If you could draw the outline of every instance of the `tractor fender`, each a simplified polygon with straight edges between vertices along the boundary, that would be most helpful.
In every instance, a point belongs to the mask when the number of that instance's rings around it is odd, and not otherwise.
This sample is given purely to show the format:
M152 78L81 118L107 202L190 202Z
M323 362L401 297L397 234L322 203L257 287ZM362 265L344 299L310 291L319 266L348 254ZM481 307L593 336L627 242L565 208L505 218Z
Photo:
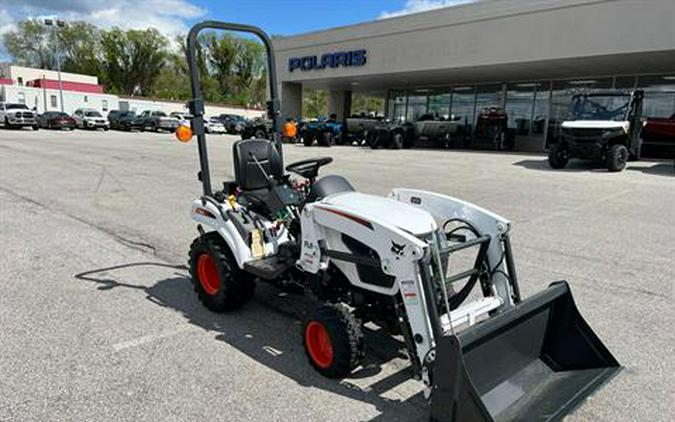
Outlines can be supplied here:
M203 227L205 232L218 232L227 244L240 269L243 269L245 263L254 259L247 243L242 237L236 227L221 206L216 204L214 200L209 200L202 198L193 201L191 209L191 219Z

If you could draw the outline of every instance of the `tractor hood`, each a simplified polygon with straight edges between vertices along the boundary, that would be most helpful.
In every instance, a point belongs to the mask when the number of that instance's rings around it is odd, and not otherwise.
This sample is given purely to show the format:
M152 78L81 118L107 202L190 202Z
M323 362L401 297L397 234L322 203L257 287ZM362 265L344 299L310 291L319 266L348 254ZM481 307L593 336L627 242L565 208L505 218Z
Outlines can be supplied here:
M320 203L338 208L346 213L368 220L398 228L416 236L426 234L436 229L436 223L432 216L424 210L390 198L354 192L345 192L326 197Z

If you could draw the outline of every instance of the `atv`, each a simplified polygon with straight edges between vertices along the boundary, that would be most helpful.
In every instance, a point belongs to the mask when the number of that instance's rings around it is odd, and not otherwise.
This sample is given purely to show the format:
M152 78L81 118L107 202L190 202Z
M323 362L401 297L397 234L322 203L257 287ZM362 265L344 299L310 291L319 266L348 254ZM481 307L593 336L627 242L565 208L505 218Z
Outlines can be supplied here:
M336 115L332 114L329 118L323 117L319 117L318 119L308 122L302 129L301 137L302 137L304 146L312 146L316 140L318 146L331 146L335 144L341 144L342 140L344 125L336 120Z
M633 92L601 92L577 94L573 96L570 111L571 120L564 121L561 126L561 135L558 141L549 147L548 161L552 169L563 169L573 157L604 162L605 167L611 172L618 172L624 169L628 160L640 158L641 143L643 91L637 90Z
M310 365L321 375L332 378L346 377L359 365L364 353L364 324L369 322L402 336L411 365L411 376L421 381L433 421L556 421L618 371L619 364L578 313L567 282L557 282L533 297L522 300L510 241L511 222L481 207L448 195L398 187L385 197L357 192L349 181L338 175L319 177L319 171L333 160L329 157L312 158L283 166L274 54L270 38L257 27L206 21L193 27L188 35L187 52L194 99L190 103L200 160L202 195L191 203L191 215L198 231L189 253L190 274L199 300L213 312L227 312L245 305L251 299L257 282L268 282L280 286L292 286L317 300L318 306L302 327L302 342ZM221 191L212 189L203 123L204 113L196 55L197 35L203 29L239 30L257 35L265 45L268 55L270 101L267 110L273 128L271 139L238 140L233 146L235 180L225 182ZM454 260L459 253L469 253L472 258L464 269Z

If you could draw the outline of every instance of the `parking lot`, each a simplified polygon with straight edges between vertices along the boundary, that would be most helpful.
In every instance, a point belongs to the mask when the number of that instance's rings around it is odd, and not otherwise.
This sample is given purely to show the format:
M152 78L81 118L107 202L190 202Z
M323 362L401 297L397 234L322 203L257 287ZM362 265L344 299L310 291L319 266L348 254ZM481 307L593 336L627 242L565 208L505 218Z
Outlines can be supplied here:
M259 284L255 299L240 311L223 315L210 313L197 302L185 267L189 244L197 233L189 217L189 202L199 194L197 145L176 143L169 133L21 131L0 130L0 283L0 420L201 420L426 421L426 410L417 382L410 380L402 344L373 331L368 333L365 365L341 382L322 378L306 362L300 338L300 324L307 302ZM632 161L622 173L612 173L578 162L561 171L551 171L543 155L452 150L374 150L354 147L310 148L290 144L284 150L286 162L329 154L335 161L322 172L343 174L361 191L383 195L397 185L436 191L463 198L499 213L513 222L512 241L523 294L529 296L561 278L569 281L582 314L626 369L565 420L574 421L671 421L675 416L674 356L675 184L672 161ZM231 149L235 136L216 135L209 138L214 185L233 177Z

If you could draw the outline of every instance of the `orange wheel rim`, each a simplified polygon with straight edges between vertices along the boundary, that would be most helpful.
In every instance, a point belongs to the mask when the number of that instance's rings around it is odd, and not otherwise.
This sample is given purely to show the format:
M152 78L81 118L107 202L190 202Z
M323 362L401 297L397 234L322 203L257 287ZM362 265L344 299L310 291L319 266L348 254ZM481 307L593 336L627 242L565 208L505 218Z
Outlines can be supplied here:
M197 271L199 282L205 292L210 295L214 295L218 292L220 285L220 281L217 268L215 261L210 255L205 253L199 256L197 264Z
M322 368L327 368L333 363L333 345L329 334L324 325L316 321L312 321L307 326L305 332L305 340L308 352L313 362L318 366Z

